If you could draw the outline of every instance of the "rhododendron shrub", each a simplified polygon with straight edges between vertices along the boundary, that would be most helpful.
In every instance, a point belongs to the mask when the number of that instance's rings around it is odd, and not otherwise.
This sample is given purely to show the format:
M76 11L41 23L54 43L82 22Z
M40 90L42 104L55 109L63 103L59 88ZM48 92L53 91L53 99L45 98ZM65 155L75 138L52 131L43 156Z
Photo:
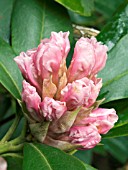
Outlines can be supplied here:
M15 60L25 80L23 80L22 100L28 110L27 114L30 119L28 119L31 132L35 139L42 143L56 147L66 151L74 149L90 149L97 145L101 140L100 134L106 134L114 125L118 118L114 109L109 109L99 108L100 101L96 101L102 86L102 79L97 77L97 73L104 68L107 58L107 47L99 42L94 37L90 38L80 38L76 43L71 63L68 69L66 66L66 58L70 49L70 43L68 38L69 32L52 32L50 38L42 40L38 47L27 51L28 52L21 52L20 55L15 58Z

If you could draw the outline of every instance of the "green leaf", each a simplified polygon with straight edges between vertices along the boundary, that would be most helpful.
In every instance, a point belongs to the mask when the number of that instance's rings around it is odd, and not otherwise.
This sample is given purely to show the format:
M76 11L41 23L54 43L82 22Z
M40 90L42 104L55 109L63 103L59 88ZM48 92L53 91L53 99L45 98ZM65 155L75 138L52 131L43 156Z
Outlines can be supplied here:
M85 163L90 164L91 164L92 160L92 155L93 157L92 153L92 149L90 150L79 150L76 152L75 152L74 156L75 156L79 159Z
M86 166L86 170L99 170L87 164L84 166Z
M100 93L100 97L102 98L106 98L106 101L105 99L104 103L115 100L126 98L128 97L128 67L127 62L128 46L127 48L128 40L128 34L124 36L123 37L109 53L108 55L108 59L105 67L99 74L98 76L103 78L103 86Z
M12 9L14 1L15 0L1 0L0 3L0 37L4 39L5 41L9 43L10 35L10 25L11 17Z
M37 47L40 42L41 39L44 38L49 37L52 31L57 31L55 32L64 31L70 31L72 35L72 27L66 10L58 4L52 1L48 0L21 0L17 0L15 4L15 5L12 17L12 45L14 50L18 55L21 51L25 51L32 48Z
M101 90L99 99L103 97L107 99L104 102L104 103L115 100L126 98L128 97L128 90L127 86L128 82L128 74L127 59L128 47L127 49L128 37L128 19L127 21L128 13L128 4L126 4L126 3L121 6L121 10L117 12L111 21L101 32L98 36L97 38L104 43L109 47L108 59L105 68L99 73L99 77L103 77L103 86Z
M14 97L20 99L21 94L22 82L22 77L18 68L16 64L13 60L13 59L15 56L15 54L9 45L0 38L0 82Z
M74 157L67 154L60 150L56 148L51 147L43 144L37 144L28 143L30 144L25 144L24 151L23 169L24 170L44 170L65 170L63 169L70 170L86 170L86 168L84 164L81 161Z
M123 164L127 161L128 157L128 147L127 138L124 138L120 137L122 138L111 139L103 140L102 142L104 145L105 150L109 152L110 153L112 153L110 154L120 162Z
M3 155L7 162L8 166L8 170L22 170L23 157L20 155L13 153L8 153Z
M88 16L90 16L92 11L94 8L94 0L88 0L90 1L86 0L78 0L80 1L76 0L73 1L69 0L54 0L59 3L68 9L81 15Z
M101 32L97 37L97 39L101 41L107 45L110 51L114 46L115 46L122 37L128 33L128 3L126 0L125 3L122 4L117 11L109 23L105 26Z

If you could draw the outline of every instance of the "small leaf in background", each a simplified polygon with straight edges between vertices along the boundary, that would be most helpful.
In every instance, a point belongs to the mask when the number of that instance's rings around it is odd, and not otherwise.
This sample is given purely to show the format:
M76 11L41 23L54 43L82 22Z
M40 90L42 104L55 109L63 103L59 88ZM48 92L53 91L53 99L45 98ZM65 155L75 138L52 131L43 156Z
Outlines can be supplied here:
M15 54L9 45L0 38L0 82L13 96L14 97L20 99L21 90L22 86L22 77L20 72L16 64L13 59L15 56Z
M99 0L95 0L95 7L97 12L102 16L102 21L105 17L105 19L110 19L110 18L118 7L120 6L118 5L121 5L124 0L123 1L121 0L111 1L113 0L107 0L103 1Z
M118 0L114 1L108 0L103 1L99 0L95 0L94 3L94 10L91 15L92 16L83 16L70 10L68 10L69 15L73 23L80 25L85 25L85 27L89 26L90 27L95 28L99 30L101 30L106 23L110 20L113 14L117 8L118 7L122 4L122 0Z
M11 15L13 6L14 0L1 0L0 3L0 37L8 43L9 43L10 39L10 29Z
M51 147L46 145L40 144L35 144L29 143L31 144L25 144L24 151L24 157L23 166L23 170L59 170L86 170L85 164L81 162L81 161L74 157L67 154L60 150L56 148Z
M77 1L79 0L74 0L73 2L70 0L54 0L59 3L68 9L81 15L88 16L90 16L92 11L94 10L94 0L88 0L90 1L86 0L81 0Z
M17 0L15 4L14 9L12 16L12 45L14 50L18 55L21 51L25 51L32 48L37 47L40 42L41 38L49 38L50 35L52 31L57 31L55 32L64 31L70 31L71 36L72 34L72 27L66 10L58 4L52 1L48 0L21 0Z

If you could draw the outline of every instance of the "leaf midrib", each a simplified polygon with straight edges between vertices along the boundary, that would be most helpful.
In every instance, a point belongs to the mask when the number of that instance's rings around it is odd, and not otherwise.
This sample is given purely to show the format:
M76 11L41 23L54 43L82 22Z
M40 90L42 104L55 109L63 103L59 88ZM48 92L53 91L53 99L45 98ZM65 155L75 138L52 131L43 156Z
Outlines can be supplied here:
M31 143L30 146L31 144L31 148L32 147L38 152L42 159L43 156L43 160L44 159L46 163L49 168L49 170L53 170L49 163L45 157L42 153L35 145Z
M125 76L126 75L128 75L128 70L127 70L122 73L113 78L114 79L108 80L105 84L104 82L102 87L105 87L109 85L115 81L116 81Z
M1 69L2 67L5 72L9 77L17 90L17 91L20 97L21 95L20 90L17 85L13 79L10 75L5 66L0 62ZM14 96L14 94L9 90L12 95L15 97L17 96ZM3 83L2 84L5 86Z

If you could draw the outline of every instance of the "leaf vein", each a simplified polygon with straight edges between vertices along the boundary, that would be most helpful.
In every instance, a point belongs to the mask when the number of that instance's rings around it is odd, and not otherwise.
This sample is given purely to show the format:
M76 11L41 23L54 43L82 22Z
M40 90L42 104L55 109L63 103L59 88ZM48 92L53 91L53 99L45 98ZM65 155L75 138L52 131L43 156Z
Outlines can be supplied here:
M48 166L50 170L52 170L52 169L49 163L45 157L42 153L35 145L31 143L30 146L31 144L31 148L32 147L37 150L37 151L43 158Z
M4 65L0 62L1 69L2 67L3 69L8 76L11 80L16 88L19 94L20 97L21 95L20 90L13 79L10 75L8 71L6 69ZM12 91L11 94L13 95L15 94L12 94Z

